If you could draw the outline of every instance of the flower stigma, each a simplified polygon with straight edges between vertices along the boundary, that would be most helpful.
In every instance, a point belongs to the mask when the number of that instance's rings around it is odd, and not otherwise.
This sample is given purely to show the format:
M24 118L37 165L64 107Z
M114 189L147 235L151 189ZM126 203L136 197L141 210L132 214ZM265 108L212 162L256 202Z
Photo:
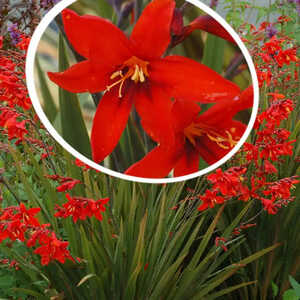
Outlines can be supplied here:
M194 147L196 147L196 138L205 135L212 141L217 143L218 146L224 149L229 149L233 147L237 144L238 141L234 140L233 136L232 135L236 130L236 128L231 128L230 131L226 130L226 132L225 130L226 136L221 134L209 127L203 124L199 123L191 123L189 126L184 129L184 134L185 136Z
M147 68L147 67L149 63L150 62L144 61L134 56L131 57L131 58L126 61L122 64L120 69L113 73L110 78L112 80L117 79L119 79L107 87L105 91L109 91L113 86L119 85L119 98L122 98L122 89L125 81L130 78L136 84L140 82L140 83L144 83L149 75Z

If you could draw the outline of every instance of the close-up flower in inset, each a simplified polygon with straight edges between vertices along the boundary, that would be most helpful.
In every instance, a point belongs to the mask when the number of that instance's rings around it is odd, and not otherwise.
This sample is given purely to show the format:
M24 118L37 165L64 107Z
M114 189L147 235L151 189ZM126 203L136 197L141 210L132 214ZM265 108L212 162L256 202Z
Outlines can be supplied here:
M71 10L65 9L62 14L64 27L68 40L77 52L87 59L72 66L63 72L57 73L48 72L49 78L61 87L71 92L76 93L88 92L93 93L104 91L104 95L100 101L93 122L91 137L92 152L94 161L101 162L114 150L125 128L133 105L141 119L141 123L144 129L150 137L158 137L161 142L172 147L175 141L171 118L172 100L174 98L192 102L207 103L230 100L239 95L240 89L236 84L224 78L216 72L206 66L186 57L175 55L163 56L166 52L171 41L171 24L174 14L175 2L171 0L155 0L147 5L133 29L129 39L117 26L102 18L88 15L80 16Z

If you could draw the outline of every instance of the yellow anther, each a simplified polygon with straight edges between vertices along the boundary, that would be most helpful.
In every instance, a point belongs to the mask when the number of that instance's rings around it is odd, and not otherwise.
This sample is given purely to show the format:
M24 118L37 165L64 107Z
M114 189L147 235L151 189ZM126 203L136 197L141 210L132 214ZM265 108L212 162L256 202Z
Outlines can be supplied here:
M111 76L110 79L114 79L119 76L122 77L123 77L122 72L123 71L118 71L114 72Z
M237 144L236 140L235 142L231 134L229 133L231 132L225 131L228 136L227 142L231 145L229 146L232 147L236 145Z
M140 69L139 74L140 83L141 82L145 82L145 77L142 69Z
M207 133L208 138L213 141L217 143L219 147L223 148L224 149L229 149L229 147L221 143L227 142L225 141L228 141L221 136L214 137L211 135Z
M184 129L184 134L185 136L194 147L196 146L196 138L205 135L212 141L216 143L221 148L226 149L226 150L231 148L237 144L237 141L234 140L231 133L230 132L226 130L225 132L227 136L224 136L219 133L213 129L203 124L199 123L191 123L189 126ZM236 128L231 128L230 130L233 134L236 130Z
M134 56L124 62L120 69L112 74L110 77L111 80L121 77L120 79L108 86L107 85L106 91L108 91L113 87L117 85L120 85L119 90L119 96L121 99L122 95L122 89L126 80L130 78L130 79L136 83L142 82L140 83L142 83L146 81L146 77L150 77L147 68L149 62L144 61ZM124 68L127 72L123 75Z
M139 66L137 65L135 65L135 69L134 73L131 78L131 80L133 80L136 84L139 80Z

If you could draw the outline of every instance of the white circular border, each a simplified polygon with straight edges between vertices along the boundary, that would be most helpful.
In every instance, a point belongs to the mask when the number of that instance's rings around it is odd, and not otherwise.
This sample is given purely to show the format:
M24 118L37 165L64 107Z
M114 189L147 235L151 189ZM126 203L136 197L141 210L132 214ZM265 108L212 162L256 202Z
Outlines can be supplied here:
M254 64L250 55L247 49L236 32L233 29L225 20L209 7L198 0L185 0L198 7L216 20L229 32L236 42L241 50L247 62L251 74L254 91L254 105L253 105L251 117L246 130L242 137L234 148L230 152L217 162L206 168L195 173L183 176L172 178L154 179L131 176L111 170L101 166L87 158L76 150L62 138L52 125L46 116L42 108L35 88L34 77L34 66L36 53L41 37L49 25L58 14L65 8L78 0L63 0L54 6L45 16L37 27L32 37L28 50L26 61L26 77L29 94L34 108L45 127L58 143L78 159L90 166L106 174L127 180L146 183L169 183L187 180L203 175L215 169L220 166L233 156L236 153L246 140L251 131L255 121L258 109L259 101L259 86Z

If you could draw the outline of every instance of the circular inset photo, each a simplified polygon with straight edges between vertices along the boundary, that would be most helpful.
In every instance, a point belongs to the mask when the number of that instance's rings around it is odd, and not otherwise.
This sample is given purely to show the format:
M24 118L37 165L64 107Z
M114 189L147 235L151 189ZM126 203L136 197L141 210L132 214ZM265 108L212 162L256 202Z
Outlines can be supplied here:
M148 182L169 182L183 180L204 174L219 166L238 151L250 132L255 119L258 103L258 86L254 66L250 56L239 37L223 19L205 5L197 1L152 0L142 2L105 0L94 2L69 0L60 2L43 19L34 35L29 49L27 61L27 78L29 91L36 111L47 129L68 151L87 164L106 173L126 179Z

